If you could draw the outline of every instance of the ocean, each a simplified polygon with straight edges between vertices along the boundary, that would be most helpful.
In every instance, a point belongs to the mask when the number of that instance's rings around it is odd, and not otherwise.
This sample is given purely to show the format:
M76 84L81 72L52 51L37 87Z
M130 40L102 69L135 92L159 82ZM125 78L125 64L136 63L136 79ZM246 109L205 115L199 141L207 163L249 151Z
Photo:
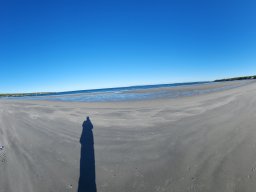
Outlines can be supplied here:
M148 100L156 99L171 98L183 97L188 96L199 95L223 90L237 87L242 85L246 83L244 80L244 83L234 84L227 84L219 82L194 82L186 83L164 84L153 85L137 86L126 87L110 88L103 89L85 90L73 91L61 92L40 96L9 97L8 99L37 100L67 101L72 102L104 102L125 101ZM204 85L205 84L212 85L223 84L223 86L209 86L203 90L200 85Z

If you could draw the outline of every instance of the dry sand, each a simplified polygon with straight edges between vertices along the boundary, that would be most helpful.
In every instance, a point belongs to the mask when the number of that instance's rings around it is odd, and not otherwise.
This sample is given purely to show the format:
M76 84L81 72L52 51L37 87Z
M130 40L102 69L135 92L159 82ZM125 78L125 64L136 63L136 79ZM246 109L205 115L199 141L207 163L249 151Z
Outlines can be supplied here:
M101 103L79 103L36 101L0 101L0 192L60 192L77 191L80 173L80 155L81 150L80 139L82 131L82 125L86 117L89 116L94 129L86 133L85 139L91 142L83 143L85 152L88 151L81 160L85 167L81 169L81 175L89 181L94 182L94 175L98 192L184 192L254 192L256 188L256 82L238 88L197 96L162 100L131 102ZM80 191L91 192L84 186L80 186ZM83 125L87 128L91 126L88 122ZM95 176L94 171L94 153L95 155Z

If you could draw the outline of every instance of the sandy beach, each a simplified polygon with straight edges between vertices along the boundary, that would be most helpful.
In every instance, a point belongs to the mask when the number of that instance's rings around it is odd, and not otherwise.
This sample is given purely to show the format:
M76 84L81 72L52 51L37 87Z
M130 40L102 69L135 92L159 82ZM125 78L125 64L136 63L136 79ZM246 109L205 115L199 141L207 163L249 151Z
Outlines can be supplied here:
M201 95L170 99L162 99L143 101L115 102L88 103L80 102L0 100L0 192L83 192L154 192L255 192L256 186L256 80L236 88Z

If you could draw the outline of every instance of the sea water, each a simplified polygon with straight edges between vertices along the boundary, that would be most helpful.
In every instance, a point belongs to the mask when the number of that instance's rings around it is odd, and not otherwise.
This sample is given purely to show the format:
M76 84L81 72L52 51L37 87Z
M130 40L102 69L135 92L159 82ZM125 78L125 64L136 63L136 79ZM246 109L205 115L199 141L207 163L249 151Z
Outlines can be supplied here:
M205 89L200 89L200 85L207 84L215 84L215 82L193 82L191 83L162 84L156 85L136 86L128 87L110 88L104 89L86 90L62 92L40 96L34 96L14 97L10 97L7 99L14 99L37 100L42 100L65 101L90 102L106 102L121 101L144 100L156 99L169 98L175 98L180 97L197 95L219 91L237 87L242 85L241 84L235 85L225 85L218 87L213 87L209 86L209 88ZM171 89L165 89L163 88L178 87L182 86L193 86L193 89L177 89L179 90Z

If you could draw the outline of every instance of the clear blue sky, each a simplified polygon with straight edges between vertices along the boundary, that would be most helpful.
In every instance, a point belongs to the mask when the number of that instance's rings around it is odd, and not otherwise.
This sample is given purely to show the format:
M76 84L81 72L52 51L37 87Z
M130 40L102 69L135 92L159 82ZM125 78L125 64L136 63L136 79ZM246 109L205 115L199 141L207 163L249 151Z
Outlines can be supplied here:
M227 77L256 74L256 4L254 0L170 0L166 1L162 0L83 0L79 1L75 0L33 0L29 1L25 0L14 1L10 0L0 0L0 92L23 92L46 91L58 91L136 85L196 81L212 80Z

